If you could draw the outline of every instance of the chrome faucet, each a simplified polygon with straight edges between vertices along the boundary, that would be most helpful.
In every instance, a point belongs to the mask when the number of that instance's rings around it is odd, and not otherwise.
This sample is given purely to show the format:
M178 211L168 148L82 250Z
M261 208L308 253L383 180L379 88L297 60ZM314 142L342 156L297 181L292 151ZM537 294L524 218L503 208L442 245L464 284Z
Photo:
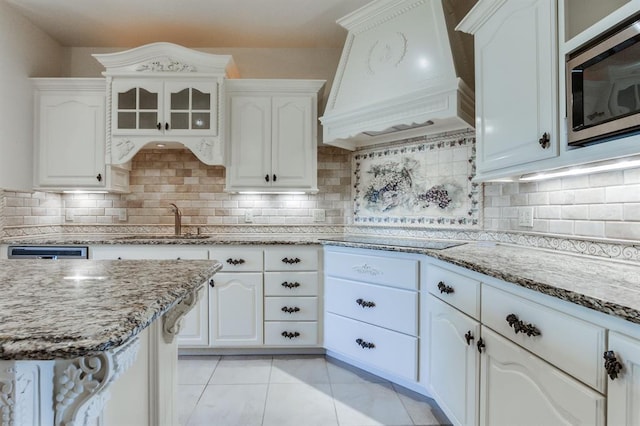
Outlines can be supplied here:
M181 218L182 214L179 208L174 203L170 203L173 214L174 212L175 228L175 235L179 236L180 234L181 236Z

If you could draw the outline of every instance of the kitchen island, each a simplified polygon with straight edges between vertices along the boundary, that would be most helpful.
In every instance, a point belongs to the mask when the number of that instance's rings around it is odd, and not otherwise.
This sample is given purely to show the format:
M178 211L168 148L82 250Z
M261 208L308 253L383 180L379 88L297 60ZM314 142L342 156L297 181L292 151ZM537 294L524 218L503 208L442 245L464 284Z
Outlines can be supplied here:
M182 316L196 304L203 286L222 266L218 261L188 261L0 260L0 284L3 296L0 300L0 411L3 425L32 425L139 424L160 425L177 423L174 405L176 383L177 345L175 339Z

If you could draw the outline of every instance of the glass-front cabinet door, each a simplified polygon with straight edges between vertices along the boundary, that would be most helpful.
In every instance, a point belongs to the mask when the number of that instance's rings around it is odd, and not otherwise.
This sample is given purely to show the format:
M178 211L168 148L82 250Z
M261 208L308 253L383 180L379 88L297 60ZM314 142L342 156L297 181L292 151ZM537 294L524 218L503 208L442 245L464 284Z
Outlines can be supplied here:
M112 133L133 135L138 134L161 134L162 126L162 112L161 108L162 102L163 83L159 81L147 81L142 84L130 81L114 81L112 88L113 98Z
M200 81L169 81L165 80L149 81L113 80L113 95L112 134L117 135L184 136L195 135L214 136L218 134L217 112L218 96L216 82Z
M168 124L166 134L195 135L205 135L214 136L218 134L217 112L218 96L216 82L170 81L165 83L165 119Z

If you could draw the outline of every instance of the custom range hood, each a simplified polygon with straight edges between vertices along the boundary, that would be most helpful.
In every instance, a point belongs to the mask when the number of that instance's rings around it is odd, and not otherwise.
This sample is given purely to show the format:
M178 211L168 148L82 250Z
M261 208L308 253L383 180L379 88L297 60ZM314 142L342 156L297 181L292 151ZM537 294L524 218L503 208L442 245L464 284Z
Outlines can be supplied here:
M323 143L348 149L423 135L474 127L474 81L473 40L471 36L453 30L457 24L473 6L475 0L376 0L341 19L337 23L349 31L324 114L320 119L323 126Z

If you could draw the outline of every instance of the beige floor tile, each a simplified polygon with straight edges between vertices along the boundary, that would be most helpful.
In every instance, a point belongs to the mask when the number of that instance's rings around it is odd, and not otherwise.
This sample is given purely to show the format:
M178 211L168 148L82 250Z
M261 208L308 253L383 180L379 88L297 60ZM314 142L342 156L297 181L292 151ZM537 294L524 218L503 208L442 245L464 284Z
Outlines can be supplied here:
M267 398L263 426L338 426L330 385L326 384L312 384L294 383L292 384L270 384Z
M329 379L326 359L322 356L281 356L274 357L272 367L270 383L306 383L310 384L319 383L329 383Z
M336 409L340 426L412 425L413 423L409 415L392 386L386 383L354 383L350 384L331 384L335 401Z
M262 423L268 384L251 384L249 385L208 385L189 420L188 426L260 426Z
M177 396L177 402L176 400L178 415L178 422L180 426L185 426L194 410L198 401L202 394L206 385L202 384L203 385L178 385Z
M221 359L211 377L209 384L269 384L272 362L272 357L225 357Z
M178 384L207 384L215 369L221 357L213 356L190 356L188 357L180 357L178 364Z

